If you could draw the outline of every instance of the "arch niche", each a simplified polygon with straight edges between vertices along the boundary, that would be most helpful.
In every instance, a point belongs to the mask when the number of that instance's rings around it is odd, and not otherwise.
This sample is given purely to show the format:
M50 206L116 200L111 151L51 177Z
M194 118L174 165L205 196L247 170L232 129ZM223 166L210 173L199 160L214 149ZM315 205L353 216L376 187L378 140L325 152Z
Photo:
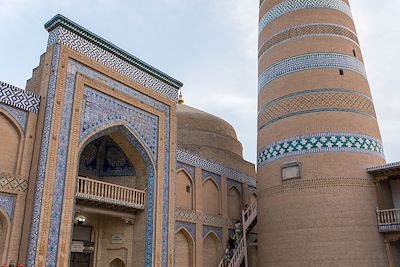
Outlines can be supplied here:
M219 188L215 181L210 177L208 177L203 183L202 190L203 196L202 200L203 208L203 212L207 214L216 215L220 215L220 203Z
M191 210L193 209L194 195L194 191L193 193L194 188L191 176L185 171L185 170L181 169L177 171L176 178L176 207L184 209Z
M231 186L228 191L228 217L232 219L240 220L242 215L241 216L242 204L242 200L241 195L239 191L235 186Z
M193 267L193 251L194 243L190 234L183 228L181 228L176 234L176 266L182 266Z
M154 178L155 172L154 163L151 154L136 135L124 124L118 124L101 128L81 142L78 163L78 176L88 177L87 178L115 184L140 190L146 190L146 197L145 210L136 212L133 227L133 239L132 246L128 249L132 249L132 262L133 266L141 266L145 260L146 251L152 248L153 238L143 238L143 234L147 237L152 237L153 233L154 199L155 187ZM124 262L116 257L109 265L114 267L127 266ZM99 257L97 261L103 261ZM126 264L131 265L130 260Z
M5 212L0 208L0 254L0 258L1 262L5 262L6 260L7 251L8 239L10 222Z
M0 172L4 172L13 173L16 171L18 159L20 148L20 142L22 134L22 130L16 125L18 125L7 113L0 109L0 146L2 150L0 154Z
M205 267L214 266L218 266L219 263L222 257L221 253L222 249L221 242L217 235L213 232L209 232L203 240L203 266Z

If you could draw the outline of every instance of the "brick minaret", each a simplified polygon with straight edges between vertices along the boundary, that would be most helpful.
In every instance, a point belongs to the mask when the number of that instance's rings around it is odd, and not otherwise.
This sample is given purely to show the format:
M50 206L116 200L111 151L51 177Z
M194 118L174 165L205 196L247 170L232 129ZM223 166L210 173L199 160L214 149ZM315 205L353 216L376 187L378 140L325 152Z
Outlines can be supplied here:
M366 171L367 167L384 163L379 130L358 40L348 0L264 0L260 5L259 40L258 148L258 175L257 179L258 201L258 249L260 266L388 266L384 245L377 230L375 210L377 205L374 185Z

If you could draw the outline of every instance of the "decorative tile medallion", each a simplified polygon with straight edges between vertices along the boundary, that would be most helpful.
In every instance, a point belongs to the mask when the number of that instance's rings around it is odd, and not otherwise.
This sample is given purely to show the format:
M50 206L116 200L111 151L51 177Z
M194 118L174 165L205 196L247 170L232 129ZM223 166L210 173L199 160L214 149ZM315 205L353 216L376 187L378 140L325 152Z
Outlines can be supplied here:
M343 26L335 24L327 23L311 23L309 24L305 24L297 25L281 31L275 34L265 41L261 48L259 50L259 58L265 53L271 49L288 41L298 39L310 37L323 37L327 36L334 37L343 38L350 41L359 46L359 42L357 37L355 33L351 30Z
M13 213L15 204L15 197L16 196L7 194L1 193L0 194L0 208L6 213L10 220L11 221L13 217Z
M275 142L266 146L259 151L257 159L258 168L266 164L275 160L291 156L310 153L335 152L353 152L374 154L384 158L382 143L379 140L373 137L355 133L333 132L324 132L322 133L318 133L307 135L299 136Z
M268 102L262 106L258 113L258 130L259 130L275 122L289 117L303 114L327 111L346 112L350 112L362 114L376 119L376 117L372 99L368 96L355 90L331 88L321 88L323 89L306 90L280 97Z
M313 69L331 68L338 69L343 69L353 71L358 73L365 77L366 77L365 69L363 63L353 56L343 54L322 52L323 53L318 53L306 54L292 57L278 62L272 65L265 70L259 77L259 92L267 85L272 81L280 77L296 72Z
M203 225L203 238L204 238L211 232L215 233L220 240L222 241L222 228L213 226L205 225Z
M334 9L345 14L350 17L352 17L351 10L349 6L345 2L341 0L286 0L274 6L269 10L265 14L261 19L259 23L259 33L261 33L266 26L272 21L279 17L291 12L303 9L318 8Z
M242 183L246 183L252 186L256 186L256 182L255 178L247 175L236 170L227 167L221 164L207 159L201 156L182 149L177 147L176 154L176 160L202 169L219 175L224 176Z
M184 228L191 236L194 242L195 239L196 241L195 225L194 223L190 223L182 221L178 221L178 219L175 223L175 227L176 231L177 231L182 228Z
M23 110L4 104L0 104L0 109L7 111L7 113L11 115L17 122L23 131L25 129L27 118L27 112Z
M39 109L40 101L40 97L33 93L19 88L9 84L0 81L0 102L20 109L26 111L31 112L38 113Z

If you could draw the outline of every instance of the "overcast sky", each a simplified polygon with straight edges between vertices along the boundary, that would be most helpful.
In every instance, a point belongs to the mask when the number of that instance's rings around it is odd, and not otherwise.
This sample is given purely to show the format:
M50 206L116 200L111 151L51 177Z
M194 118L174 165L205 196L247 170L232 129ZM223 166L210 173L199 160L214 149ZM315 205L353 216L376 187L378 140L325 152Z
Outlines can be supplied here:
M62 14L97 34L184 83L183 92L187 104L224 118L234 126L244 147L244 158L255 163L256 152L257 54L258 10L258 0L128 0L121 1L98 0L94 1L75 0L0 0L0 80L25 89L26 80L30 78L32 69L38 65L40 55L45 51L48 33L43 28L44 23L58 13ZM400 131L400 54L398 50L400 46L400 0L351 0L352 7L381 130L387 162L400 161L400 144L398 140Z

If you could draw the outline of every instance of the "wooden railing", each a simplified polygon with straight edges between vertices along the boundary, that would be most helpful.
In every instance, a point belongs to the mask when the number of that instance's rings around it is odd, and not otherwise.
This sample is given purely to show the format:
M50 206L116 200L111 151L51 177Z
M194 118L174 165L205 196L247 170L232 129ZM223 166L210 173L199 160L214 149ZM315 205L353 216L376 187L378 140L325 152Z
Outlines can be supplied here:
M383 232L394 231L400 231L400 209L391 209L381 210L377 209L376 212L377 216L377 220L379 231Z
M228 267L238 267L240 266L245 254L245 248L246 250L245 244L244 237L243 235L239 244L235 250L235 252L232 257L227 266ZM222 259L218 266L219 267L224 267L227 265L224 265L224 259Z
M257 216L257 203L255 200L244 212L243 210L242 217L244 231L248 230L247 229Z
M229 262L228 267L239 267L241 264L243 259L245 260L244 262L246 267L248 266L247 251L247 235L246 235L248 228L255 219L256 219L257 215L257 203L255 200L246 210L242 211L242 224L243 226L241 239L238 246L237 246L233 255ZM224 260L223 258L219 263L218 267L225 267Z
M78 177L77 182L76 198L95 201L110 204L135 208L144 210L145 204L145 198L146 192L139 190L118 185L110 183L100 181L88 178Z

